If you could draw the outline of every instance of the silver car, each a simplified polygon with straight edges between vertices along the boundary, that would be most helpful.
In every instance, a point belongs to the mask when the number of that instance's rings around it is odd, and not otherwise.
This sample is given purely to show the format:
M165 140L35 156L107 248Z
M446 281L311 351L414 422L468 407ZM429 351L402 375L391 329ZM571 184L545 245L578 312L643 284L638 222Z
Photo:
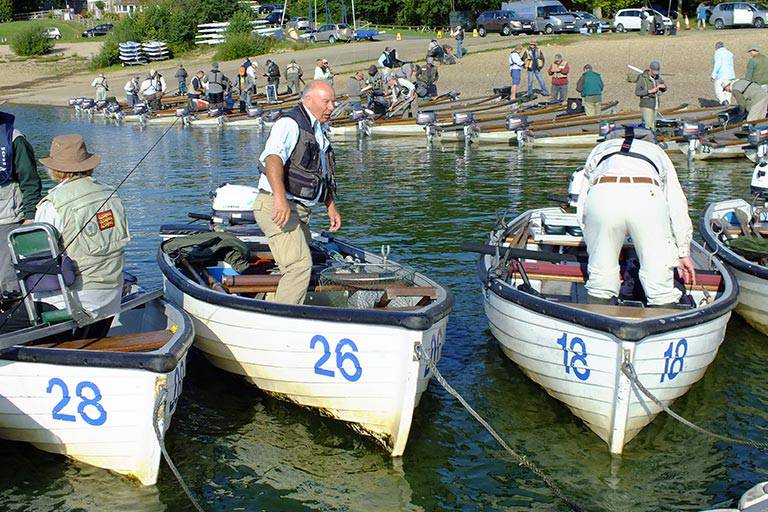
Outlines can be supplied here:
M761 28L765 27L768 20L768 11L751 3L741 2L724 2L713 7L709 20L712 25L717 29L740 26L752 26L756 28Z
M338 41L350 41L353 37L353 29L346 24L327 24L321 26L309 36L312 42L322 42L326 41L332 44Z

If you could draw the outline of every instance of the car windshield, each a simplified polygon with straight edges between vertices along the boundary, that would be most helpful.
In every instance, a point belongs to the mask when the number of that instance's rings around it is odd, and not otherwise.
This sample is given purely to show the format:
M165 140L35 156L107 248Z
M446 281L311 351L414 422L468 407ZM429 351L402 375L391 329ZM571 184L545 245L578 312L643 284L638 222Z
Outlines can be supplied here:
M567 14L567 10L561 5L552 5L548 6L539 7L537 10L545 15L562 14Z

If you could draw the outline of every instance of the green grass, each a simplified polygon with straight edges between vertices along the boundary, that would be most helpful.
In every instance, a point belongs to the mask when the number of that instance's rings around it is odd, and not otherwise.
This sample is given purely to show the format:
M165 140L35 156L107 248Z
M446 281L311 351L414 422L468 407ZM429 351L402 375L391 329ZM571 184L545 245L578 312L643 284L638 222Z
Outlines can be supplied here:
M39 20L31 20L0 23L0 43L6 44L9 39L23 28L30 25L39 26L42 28L57 27L61 33L62 37L57 42L74 42L89 41L78 36L87 28L84 25L76 22L53 19L41 19Z

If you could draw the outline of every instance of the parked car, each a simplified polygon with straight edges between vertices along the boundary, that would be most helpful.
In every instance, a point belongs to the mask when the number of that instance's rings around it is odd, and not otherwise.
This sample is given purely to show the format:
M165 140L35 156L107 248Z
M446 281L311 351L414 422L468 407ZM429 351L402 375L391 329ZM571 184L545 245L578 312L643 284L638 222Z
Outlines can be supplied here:
M529 21L523 22L514 11L508 11L496 10L494 11L484 11L476 18L476 26L480 37L485 37L488 32L499 32L502 36L517 35L526 31L531 31L532 23Z
M608 32L612 30L612 26L608 21L597 18L594 14L584 11L569 12L575 18L576 30L578 31L585 27L595 29L599 28L601 32Z
M101 24L94 27L83 32L82 37L90 38L98 36L104 36L113 30L114 26L110 23L105 24Z
M575 18L570 14L560 1L556 0L515 0L502 3L502 10L511 10L518 14L521 19L529 21L532 25L532 32L542 32L548 34L566 32L577 32Z
M617 12L614 17L614 27L617 32L623 32L631 30L641 30L641 8L631 8L629 9L622 9ZM673 21L668 17L663 15L657 11L652 9L645 9L646 16L661 15L662 19L665 28L670 29L673 27Z
M332 44L338 41L350 41L353 37L353 30L346 24L327 24L321 26L311 34L310 39L313 42L317 42L326 41Z
M722 29L727 27L744 26L752 26L756 28L761 28L765 27L768 20L768 12L763 8L750 3L740 2L724 2L714 6L710 18L710 22L717 29Z
M279 25L283 19L283 10L273 10L264 18L269 24L274 25Z
M282 10L282 5L272 4L267 4L259 6L258 10L258 14L268 14L276 10Z
M59 29L56 27L49 27L45 29L46 36L50 39L52 39L57 40L61 38L61 34Z
M305 17L292 17L288 22L288 24L294 26L298 30L306 30L310 28L309 20Z

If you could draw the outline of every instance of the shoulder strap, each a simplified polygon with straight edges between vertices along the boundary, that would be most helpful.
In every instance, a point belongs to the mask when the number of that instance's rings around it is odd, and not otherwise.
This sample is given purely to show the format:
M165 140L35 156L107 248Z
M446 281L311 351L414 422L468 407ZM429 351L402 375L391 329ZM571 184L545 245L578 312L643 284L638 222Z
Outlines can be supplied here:
M619 151L607 154L600 159L595 167L597 167L605 161L616 155L628 156L630 157L639 159L647 163L659 174L661 174L656 164L649 158L643 154L631 151L631 146L634 139L634 127L629 126L625 128L625 137Z

